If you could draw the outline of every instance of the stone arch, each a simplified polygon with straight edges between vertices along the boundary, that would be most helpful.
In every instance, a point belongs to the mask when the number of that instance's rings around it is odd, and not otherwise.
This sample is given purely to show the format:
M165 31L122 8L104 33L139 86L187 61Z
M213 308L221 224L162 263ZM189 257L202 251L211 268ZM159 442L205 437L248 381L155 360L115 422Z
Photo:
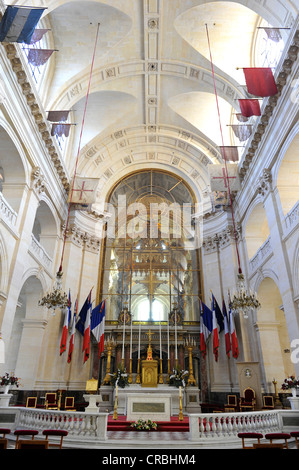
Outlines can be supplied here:
M289 352L290 350L290 344L285 316L283 308L281 295L277 284L271 277L264 277L261 282L257 294L262 307L257 313L257 326L260 337L261 349L267 386L271 389L271 383L274 376L279 383L282 383L285 377L294 373L294 365L292 364Z
M39 203L35 216L32 232L35 239L45 250L48 255L53 259L55 255L58 233L59 222L57 219L56 214L52 207L51 208L49 202L46 198L42 198Z
M12 209L17 213L19 209L25 185L29 183L30 179L29 167L27 161L20 144L10 127L0 120L0 136L1 148L0 152L2 180L2 191L3 196Z
M44 279L37 271L32 269L23 274L23 282L19 294L11 330L11 334L8 342L6 366L7 370L15 371L15 374L22 379L22 385L25 389L27 384L32 386L36 378L39 359L41 351L44 329L46 323L44 316L43 309L38 306L38 302L43 292L45 285Z
M292 209L299 199L299 157L298 153L299 139L299 127L297 124L296 128L290 135L281 152L280 151L279 161L275 168L274 181L277 187L278 192L283 213L284 216Z

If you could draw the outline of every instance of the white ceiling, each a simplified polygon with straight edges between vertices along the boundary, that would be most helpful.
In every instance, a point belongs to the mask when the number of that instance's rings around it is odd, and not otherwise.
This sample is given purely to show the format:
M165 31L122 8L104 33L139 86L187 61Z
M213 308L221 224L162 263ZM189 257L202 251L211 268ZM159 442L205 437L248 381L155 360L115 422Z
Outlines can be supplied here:
M208 29L220 112L220 119L225 145L243 145L235 139L228 124L237 123L234 113L239 111L237 98L244 97L244 75L237 67L258 65L256 44L260 44L259 35L264 34L257 28L263 20L275 26L284 26L291 23L297 12L293 3L286 0L243 0L233 2L194 0L147 0L57 1L49 0L42 24L52 29L46 36L47 46L58 50L49 61L40 92L46 110L71 109L70 121L74 123L65 151L64 158L71 177L73 172L80 142L80 154L77 171L81 174L100 178L100 194L105 197L109 187L130 172L147 168L162 168L185 178L200 199L204 198L209 190L207 164L220 162L218 146L222 144L211 65L206 25ZM84 124L82 128L83 111L85 107L98 22L100 24Z

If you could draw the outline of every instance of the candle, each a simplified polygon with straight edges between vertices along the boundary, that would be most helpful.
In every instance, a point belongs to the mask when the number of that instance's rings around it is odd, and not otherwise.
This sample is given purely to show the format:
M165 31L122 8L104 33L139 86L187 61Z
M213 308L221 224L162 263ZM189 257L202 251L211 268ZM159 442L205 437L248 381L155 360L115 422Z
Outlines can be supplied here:
M160 359L162 359L162 346L161 331L161 314L159 315L160 317Z
M138 359L140 359L140 347L141 331L141 323L139 320L139 333L138 348Z

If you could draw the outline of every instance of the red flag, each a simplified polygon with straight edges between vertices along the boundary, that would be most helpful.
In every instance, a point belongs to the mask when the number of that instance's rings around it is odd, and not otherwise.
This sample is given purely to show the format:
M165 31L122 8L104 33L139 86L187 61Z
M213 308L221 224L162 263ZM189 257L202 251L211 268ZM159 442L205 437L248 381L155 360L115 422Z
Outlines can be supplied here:
M238 99L239 102L242 115L246 117L249 117L254 115L259 116L261 115L260 105L258 99Z
M223 307L224 325L225 338L226 352L227 356L230 357L231 346L230 335L228 319L226 307L224 300L223 301Z
M92 308L91 297L91 290L90 292L88 301L89 303L89 308L88 308L85 322L84 326L84 330L83 347L82 349L84 353L84 364L89 357L90 351L90 335L91 315Z
M28 60L31 65L38 67L44 65L50 57L54 51L55 50L41 49L29 49L28 56Z
M76 319L78 304L77 299L76 299L74 311L74 315L73 320L71 333L69 345L68 356L68 361L66 362L70 363L72 358L72 355L74 347L75 331Z
M218 360L219 338L217 324L215 308L215 300L213 295L212 298L212 314L213 334L213 351L215 358L216 363Z
M219 148L223 159L227 161L231 161L235 162L239 161L238 147L236 146L220 146Z
M233 315L231 309L231 302L229 297L229 318L230 332L231 338L232 354L235 359L237 359L239 354L238 342L237 339L234 322Z
M245 77L248 92L253 95L263 97L272 96L278 93L277 88L271 68L267 67L265 68L245 68L243 69Z

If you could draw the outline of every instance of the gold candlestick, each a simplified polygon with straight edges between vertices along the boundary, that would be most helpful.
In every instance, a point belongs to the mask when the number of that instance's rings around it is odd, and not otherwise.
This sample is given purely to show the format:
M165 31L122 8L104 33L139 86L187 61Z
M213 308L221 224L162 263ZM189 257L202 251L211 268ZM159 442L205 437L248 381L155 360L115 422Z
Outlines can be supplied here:
M140 374L140 358L138 358L137 370L136 383L136 384L140 384L141 383Z
M103 385L109 385L111 382L110 369L111 371L111 359L112 349L115 344L111 337L109 338L107 342L107 349L108 353L107 360L106 373L105 377L103 381Z
M275 394L275 405L276 409L277 407L281 407L281 402L280 404L279 396L277 390L277 382L274 377L272 382L274 386Z
M132 382L132 358L130 358L129 366L129 370L128 383L131 384Z
M167 383L169 383L170 377L170 359L168 359L168 370L167 374L168 372L167 379Z
M189 354L189 376L188 380L187 385L196 385L196 381L193 374L193 368L192 353L193 347L190 343L187 347Z
M179 387L179 405L180 409L179 414L179 420L182 421L183 419L182 404L182 398L181 391L181 387Z
M117 414L117 391L118 387L116 385L115 392L115 400L114 407L113 420L117 420L118 415Z
M160 369L159 380L159 384L163 384L164 383L163 380L163 373L162 362L162 358L160 358Z

